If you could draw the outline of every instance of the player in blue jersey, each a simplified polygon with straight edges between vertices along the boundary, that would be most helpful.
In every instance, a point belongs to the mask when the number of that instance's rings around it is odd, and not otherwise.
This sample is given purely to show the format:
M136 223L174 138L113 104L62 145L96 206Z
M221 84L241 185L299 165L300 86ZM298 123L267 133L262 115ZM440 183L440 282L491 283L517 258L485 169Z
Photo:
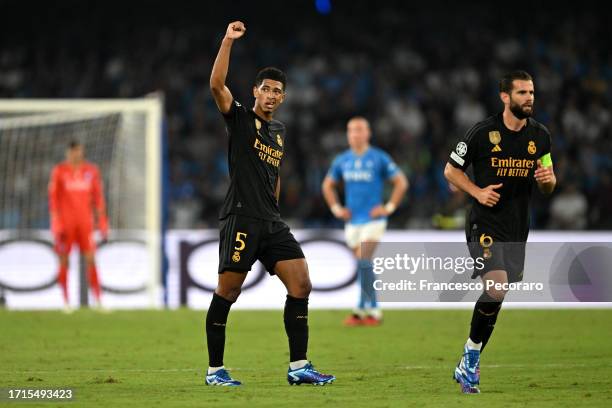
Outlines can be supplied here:
M362 117L354 117L347 122L347 137L350 148L335 158L322 185L323 195L334 216L345 221L345 235L347 244L354 252L358 262L358 280L361 288L358 306L344 322L348 326L365 325L379 325L382 321L382 314L377 304L376 294L373 285L374 278L371 258L378 242L384 234L387 224L387 217L396 210L408 188L408 180L386 152L370 145L371 130L368 121ZM383 186L388 179L393 183L393 189L389 201L383 205ZM337 193L337 187L340 182L344 182L345 198L345 206L340 203ZM365 241L368 245L362 247Z

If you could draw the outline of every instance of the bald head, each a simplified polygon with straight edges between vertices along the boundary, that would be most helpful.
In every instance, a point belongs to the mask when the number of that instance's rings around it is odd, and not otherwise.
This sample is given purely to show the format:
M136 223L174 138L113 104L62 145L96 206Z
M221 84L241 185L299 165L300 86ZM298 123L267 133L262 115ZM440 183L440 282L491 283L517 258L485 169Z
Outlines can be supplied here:
M370 126L368 120L363 117L358 116L350 119L347 124L347 137L350 148L355 151L360 152L364 151L369 145L369 141L371 133Z

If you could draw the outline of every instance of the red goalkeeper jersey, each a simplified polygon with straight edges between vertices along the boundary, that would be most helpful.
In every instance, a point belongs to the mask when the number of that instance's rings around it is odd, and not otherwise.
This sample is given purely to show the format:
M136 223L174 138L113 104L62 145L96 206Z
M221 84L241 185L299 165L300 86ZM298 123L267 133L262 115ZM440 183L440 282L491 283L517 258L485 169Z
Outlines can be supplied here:
M105 205L102 183L97 165L85 161L80 166L73 166L66 162L59 163L53 169L49 186L49 207L52 217L56 216L63 227L71 227L77 225L81 228L94 229L94 208L104 219Z

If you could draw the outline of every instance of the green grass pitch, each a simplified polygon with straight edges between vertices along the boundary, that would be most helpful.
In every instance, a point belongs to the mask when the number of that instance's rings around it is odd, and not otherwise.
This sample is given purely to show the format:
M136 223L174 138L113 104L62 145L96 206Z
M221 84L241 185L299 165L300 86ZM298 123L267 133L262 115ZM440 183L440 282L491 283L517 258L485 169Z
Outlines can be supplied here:
M323 387L306 386L290 387L286 381L288 352L281 311L234 311L230 314L225 362L234 377L245 384L240 388L206 387L203 381L203 372L207 365L204 331L204 311L174 311L126 311L103 314L81 310L69 316L58 312L0 312L0 388L31 388L72 387L75 391L75 401L34 403L0 402L2 406L129 407L257 407L262 406L345 407L525 407L612 407L612 310L502 310L494 335L481 360L481 395L463 395L451 376L467 334L471 312L466 310L447 310L387 311L383 327L344 328L341 324L344 311L310 311L310 357L317 368L337 376L336 383Z

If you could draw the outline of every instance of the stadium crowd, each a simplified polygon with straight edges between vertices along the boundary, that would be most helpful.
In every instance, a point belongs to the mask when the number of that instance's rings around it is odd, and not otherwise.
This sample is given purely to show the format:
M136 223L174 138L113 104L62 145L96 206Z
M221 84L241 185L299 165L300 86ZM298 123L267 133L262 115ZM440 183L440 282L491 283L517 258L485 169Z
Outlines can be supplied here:
M94 3L60 2L50 12L5 22L0 31L0 98L129 98L160 90L165 97L170 171L170 226L177 228L217 227L217 214L228 184L225 128L208 88L208 80L219 42L229 21L243 17L247 27L246 37L234 46L228 82L235 98L248 105L252 99L251 89L257 69L275 64L288 73L287 98L277 117L288 126L285 158L282 167L281 212L293 226L328 227L340 225L326 208L319 189L333 156L346 147L345 126L347 119L359 113L372 121L373 143L389 152L408 177L411 185L407 198L390 221L391 228L462 228L465 197L450 190L442 172L449 153L463 133L476 122L502 110L496 81L505 71L521 68L534 75L536 93L535 118L545 124L553 134L553 157L559 187L551 198L535 197L532 218L533 228L566 229L612 229L612 135L611 114L612 90L612 31L605 15L587 7L535 4L522 14L486 1L454 6L436 1L419 6L395 0L377 5L377 1L333 2L330 15L318 14L312 1L285 3L273 0L263 3L246 1L187 5L180 9L167 2ZM5 6L15 12L25 4L13 2Z

